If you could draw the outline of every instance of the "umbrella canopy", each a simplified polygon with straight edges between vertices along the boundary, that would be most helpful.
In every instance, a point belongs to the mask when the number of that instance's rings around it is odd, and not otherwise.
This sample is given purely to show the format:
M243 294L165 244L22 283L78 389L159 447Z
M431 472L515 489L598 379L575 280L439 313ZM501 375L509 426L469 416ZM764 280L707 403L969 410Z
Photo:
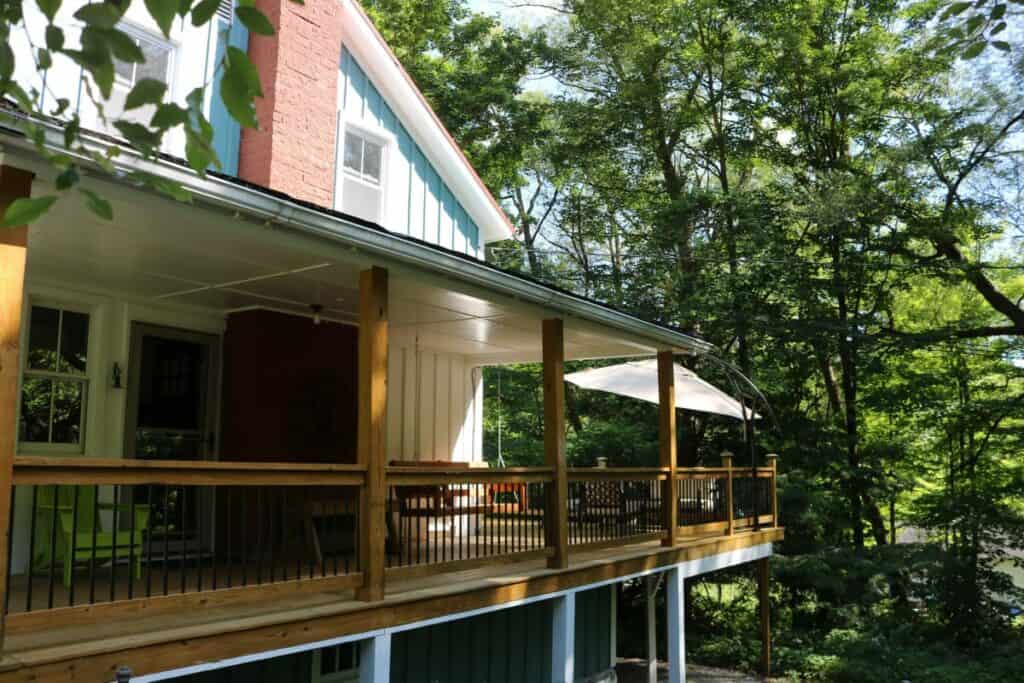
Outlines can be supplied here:
M581 388L599 390L659 404L658 374L657 361L653 360L633 361L611 366L586 370L566 375L565 380ZM692 411L717 414L743 420L743 409L741 403L683 366L675 365L676 407ZM754 412L754 419L759 416Z

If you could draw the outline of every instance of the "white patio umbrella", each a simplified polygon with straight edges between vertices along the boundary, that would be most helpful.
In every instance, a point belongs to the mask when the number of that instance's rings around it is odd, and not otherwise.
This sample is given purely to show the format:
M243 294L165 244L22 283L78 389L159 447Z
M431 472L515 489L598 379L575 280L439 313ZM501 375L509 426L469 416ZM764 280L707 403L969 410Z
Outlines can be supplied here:
M658 372L657 360L652 360L632 361L607 367L584 370L566 375L565 380L582 388L603 391L659 404ZM717 414L743 420L743 409L740 402L684 367L675 364L675 391L677 408L693 411ZM755 419L760 416L748 410L748 415L752 414Z

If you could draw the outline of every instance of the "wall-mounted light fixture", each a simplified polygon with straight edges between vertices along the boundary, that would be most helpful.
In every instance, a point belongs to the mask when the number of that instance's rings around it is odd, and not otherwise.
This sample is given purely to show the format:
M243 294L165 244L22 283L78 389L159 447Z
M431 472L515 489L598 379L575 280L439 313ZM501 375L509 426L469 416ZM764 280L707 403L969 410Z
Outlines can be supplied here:
M114 361L111 376L111 387L115 389L119 389L123 388L122 381L122 371L118 363Z
M319 325L321 321L321 313L324 307L320 304L311 304L310 308L312 312L312 317L314 325Z

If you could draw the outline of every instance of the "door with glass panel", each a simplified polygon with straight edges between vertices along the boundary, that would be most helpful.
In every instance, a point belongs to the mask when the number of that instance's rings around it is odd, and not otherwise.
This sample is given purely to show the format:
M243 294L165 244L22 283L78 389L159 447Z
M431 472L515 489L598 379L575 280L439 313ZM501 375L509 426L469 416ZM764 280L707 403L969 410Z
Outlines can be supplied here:
M126 457L147 460L206 460L215 458L216 430L216 397L219 339L214 336L185 330L134 323L132 327L130 366L127 379L128 395L126 434ZM150 543L158 545L158 554L170 552L182 557L186 553L193 555L207 550L210 544L209 524L212 517L212 501L200 499L197 486L155 486L135 487L132 495L135 504L148 505Z

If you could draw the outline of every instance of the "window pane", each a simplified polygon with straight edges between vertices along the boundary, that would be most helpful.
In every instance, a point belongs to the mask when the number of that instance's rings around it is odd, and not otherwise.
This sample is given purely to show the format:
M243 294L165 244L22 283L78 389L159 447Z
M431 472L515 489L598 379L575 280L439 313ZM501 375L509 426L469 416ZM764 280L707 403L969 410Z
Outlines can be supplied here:
M85 374L87 353L89 322L89 315L82 313L64 310L60 339L60 354L58 372L73 374Z
M361 172L362 138L351 133L345 133L344 156L344 166L357 172Z
M382 157L382 146L368 141L365 143L363 165L363 171L365 178L380 183Z
M25 442L47 442L49 438L49 423L51 396L51 379L25 378L22 390L22 399L19 429L19 440Z
M76 381L55 381L53 385L54 393L52 434L51 443L75 444L80 443L83 400L84 396L84 383Z
M28 368L33 369L57 371L57 349L60 312L55 309L37 306L33 306L31 310L28 350Z
M129 62L125 62L115 59L114 62L114 69L116 78L121 81L126 85L130 87L133 83L134 68L134 64Z
M154 79L165 83L169 81L168 75L171 51L167 46L153 43L144 40L139 42L140 47L145 57L145 62L137 65L136 79L140 80L144 78Z

